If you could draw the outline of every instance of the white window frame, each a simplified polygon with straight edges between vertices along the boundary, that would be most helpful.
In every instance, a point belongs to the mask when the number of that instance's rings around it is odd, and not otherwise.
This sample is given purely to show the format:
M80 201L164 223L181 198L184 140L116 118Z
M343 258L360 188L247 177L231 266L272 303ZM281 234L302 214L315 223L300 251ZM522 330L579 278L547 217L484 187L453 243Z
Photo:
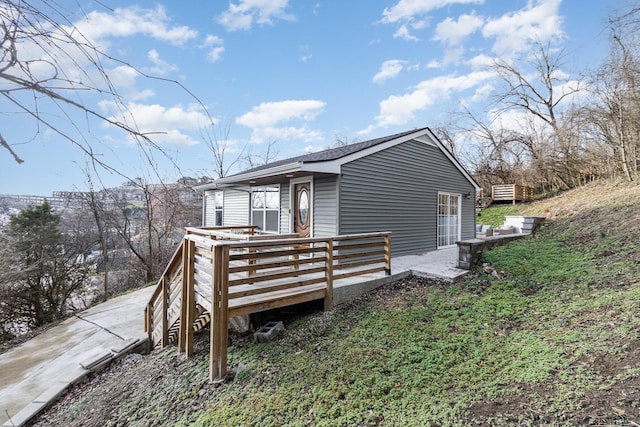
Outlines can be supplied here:
M259 227L258 231L263 234L280 234L280 219L281 191L279 183L273 185L267 185L251 187L250 200L250 223ZM277 208L269 208L266 206L258 208L254 208L254 194L261 192L266 193L269 192L277 193ZM267 212L272 212L277 211L277 230L266 230L267 220ZM262 212L262 225L254 223L254 212L258 210ZM277 191L266 191L270 188L277 189ZM267 200L265 193L265 200Z
M214 198L214 226L224 226L224 191L216 191L213 196ZM220 223L218 223L218 212L220 215Z
M436 223L437 231L436 235L437 241L437 249L451 247L455 246L457 241L461 240L461 223L462 193L438 192L437 197L436 217L437 219ZM457 197L456 215L457 215L455 227L457 232L453 237L450 231L451 227L451 215L450 211L451 203L451 197ZM440 210L441 205L440 201L442 195L447 197L447 212L446 216L447 220L447 225L441 225L441 221L445 215L441 215ZM441 235L441 227L446 227L446 235ZM445 241L441 241L443 237Z

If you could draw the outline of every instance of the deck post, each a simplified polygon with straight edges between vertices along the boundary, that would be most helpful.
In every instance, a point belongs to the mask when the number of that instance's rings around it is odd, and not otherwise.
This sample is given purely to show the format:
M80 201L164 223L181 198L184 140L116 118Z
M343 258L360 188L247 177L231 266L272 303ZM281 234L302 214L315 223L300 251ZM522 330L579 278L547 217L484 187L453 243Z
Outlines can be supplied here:
M195 303L194 278L195 248L195 242L190 240L184 240L183 275L183 313L185 316L184 325L185 329L181 336L184 341L184 350L187 358L193 354L193 335L194 333L193 326L195 319L196 308Z
M384 236L384 255L385 265L384 269L387 276L391 275L391 235L392 234L388 233Z
M253 248L248 248L247 250L249 254L248 263L248 265L255 265L257 261L257 259L252 256L256 254L257 250ZM252 268L247 271L247 275L249 276L253 276L257 273L255 268Z
M181 243L181 250L182 254L181 265L182 272L180 316L179 320L178 343L178 352L185 352L186 325L188 320L187 309L188 311L187 298L187 277L186 273L188 268L188 255L186 247L187 240L185 237Z
M330 238L325 244L325 273L326 289L324 303L324 310L333 310L333 240Z
M300 258L298 253L295 253L291 255L291 259L295 261L298 261L299 259ZM303 245L292 245L293 249L296 250L302 248ZM299 264L295 264L292 268L294 270L299 270Z
M161 285L162 287L162 337L161 344L163 348L169 344L169 334L168 315L169 295L168 297L167 280L163 276Z
M228 329L228 279L229 247L226 245L215 245L213 254L212 295L212 309L210 347L210 381L223 381L226 375L227 369L227 351Z
M153 348L152 331L153 325L151 315L153 308L151 303L147 303L147 304L144 311L145 325L145 331L147 334L150 348Z

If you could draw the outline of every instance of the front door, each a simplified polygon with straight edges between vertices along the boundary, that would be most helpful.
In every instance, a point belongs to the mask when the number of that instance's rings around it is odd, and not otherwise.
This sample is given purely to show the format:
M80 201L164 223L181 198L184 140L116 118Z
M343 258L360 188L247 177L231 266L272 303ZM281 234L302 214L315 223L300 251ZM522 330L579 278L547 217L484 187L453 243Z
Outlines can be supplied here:
M294 201L293 218L294 232L298 234L300 238L310 237L311 233L311 200L310 183L306 182L304 183L294 184Z
M438 225L437 234L438 248L440 248L455 245L456 241L460 240L460 194L440 193L438 195Z

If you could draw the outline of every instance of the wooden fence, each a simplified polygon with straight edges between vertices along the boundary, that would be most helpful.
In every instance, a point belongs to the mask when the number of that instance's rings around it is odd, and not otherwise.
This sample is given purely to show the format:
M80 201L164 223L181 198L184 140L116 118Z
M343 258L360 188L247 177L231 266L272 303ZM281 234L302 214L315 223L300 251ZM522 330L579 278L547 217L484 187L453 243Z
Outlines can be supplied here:
M189 356L193 353L193 333L211 321L210 380L222 379L226 375L228 327L228 318L323 298L326 310L333 308L333 286L338 281L377 272L391 273L390 233L386 232L322 238L297 238L290 235L256 235L251 227L237 228L189 229L182 243L173 256L145 310L145 326L151 345L166 345L177 340L179 350Z

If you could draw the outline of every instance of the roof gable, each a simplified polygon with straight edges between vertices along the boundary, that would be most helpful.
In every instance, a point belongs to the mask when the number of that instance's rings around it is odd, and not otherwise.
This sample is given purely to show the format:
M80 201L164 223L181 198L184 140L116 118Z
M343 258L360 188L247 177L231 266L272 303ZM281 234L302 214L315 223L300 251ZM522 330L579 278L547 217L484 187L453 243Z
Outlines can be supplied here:
M336 160L359 152L366 149L422 130L428 129L423 127L423 129L413 130L365 141L337 147L280 160L246 170L239 173L227 176L228 178L277 167L282 165L296 163L305 163L324 162Z
M472 177L452 155L448 152L429 128L425 127L357 143L347 145L276 161L216 180L211 183L195 187L196 190L202 191L245 183L254 183L262 179L280 176L291 177L295 174L330 173L339 174L341 165L397 144L411 140L415 140L438 147L471 184L478 189L480 188Z

